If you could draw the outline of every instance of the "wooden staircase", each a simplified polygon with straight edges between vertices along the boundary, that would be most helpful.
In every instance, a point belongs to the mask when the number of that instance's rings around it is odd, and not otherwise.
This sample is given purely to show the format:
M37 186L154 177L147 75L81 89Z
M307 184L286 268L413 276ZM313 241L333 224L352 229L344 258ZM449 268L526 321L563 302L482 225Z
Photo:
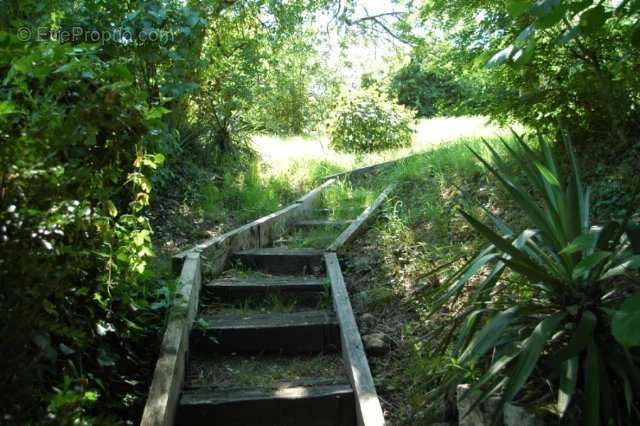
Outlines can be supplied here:
M204 284L201 292L200 311L190 335L191 356L201 358L217 354L234 354L230 364L238 364L238 358L244 357L254 363L253 355L277 354L261 367L268 373L274 368L291 369L293 363L315 365L314 358L321 363L326 355L339 353L341 344L339 324L331 302L329 280L325 272L322 248L307 248L269 247L235 251L229 263L241 269L226 272L223 277ZM312 425L352 426L356 424L354 393L341 360L338 356L339 372L333 371L334 378L323 377L321 371L303 379L293 377L263 385L251 385L232 383L219 386L214 378L210 383L186 383L179 401L176 424L198 426L222 425L263 426ZM208 314L207 301L219 306L238 307L230 313L221 308L214 314ZM303 222L303 227L337 227L327 221ZM219 358L217 369L226 362ZM193 376L196 372L189 371L187 376ZM275 299L280 306L272 306Z
M299 246L300 232L326 233L330 238L344 244L352 239L374 210L370 208L366 218L337 221L321 218L310 209L311 200L303 198L295 205L239 229L184 257L181 278L183 299L174 310L187 313L169 323L143 419L142 425L224 426L308 426L382 426L384 421L335 251L322 247ZM214 265L224 265L224 271L216 278L203 283L198 280L204 248L215 253ZM286 244L277 238L273 223L282 226ZM249 243L258 239L258 248L245 248ZM295 221L286 220L293 212ZM309 194L316 196L320 192L316 189Z

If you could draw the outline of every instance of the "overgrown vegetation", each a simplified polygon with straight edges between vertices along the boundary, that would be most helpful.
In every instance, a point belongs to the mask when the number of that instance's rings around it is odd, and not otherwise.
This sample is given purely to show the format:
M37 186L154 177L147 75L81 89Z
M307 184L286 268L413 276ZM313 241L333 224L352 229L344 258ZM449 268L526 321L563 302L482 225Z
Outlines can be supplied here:
M526 397L519 397L532 403L547 399L546 393L555 393L557 417L583 418L585 424L630 424L639 421L634 377L638 377L638 365L632 354L640 344L633 331L636 298L633 274L640 266L636 225L632 221L635 203L625 207L621 220L609 220L601 225L593 225L590 209L591 191L583 183L571 145L567 142L565 148L570 160L570 170L565 181L548 145L540 138L540 154L535 153L520 136L516 136L517 146L503 145L509 156L506 160L490 147L492 163L473 153L503 186L529 223L526 230L516 231L495 215L488 213L494 224L490 227L466 212L460 212L478 234L491 243L430 295L434 299L431 308L435 314L446 304L454 303L463 293L468 299L467 306L459 316L459 323L447 332L452 351L459 365L472 371L474 365L488 359L480 377L469 391L486 390L473 404L479 404L496 394L499 398L499 412L527 388ZM519 167L527 180L520 185L511 167ZM580 400L572 406L581 414L572 416L566 415L573 398ZM469 290L471 279L480 273L484 276ZM540 203L531 200L529 189L535 190ZM551 383L549 391L539 384L543 379ZM458 382L465 374L454 373L453 383Z
M394 104L381 93L373 89L366 89L342 98L333 115L329 133L331 140L331 147L340 152L363 153L368 153L401 148L408 146L412 140L412 117L410 112L405 110L400 106Z
M421 9L425 27L443 29L417 46L414 58L427 60L438 69L449 70L454 67L458 81L465 85L471 83L477 100L477 111L502 120L512 118L538 129L556 129L559 121L570 131L577 145L610 142L624 149L634 144L637 133L639 80L636 72L638 57L636 53L640 28L640 9L638 1L603 2L561 0L535 2L518 0L481 2L473 1L427 1ZM428 44L438 44L443 47L434 54L423 55Z
M274 211L330 173L427 150L429 155L410 158L385 174L358 186L340 185L325 193L331 218L352 219L389 180L400 181L396 203L387 207L386 219L369 237L369 250L352 258L353 288L389 285L394 298L375 301L383 325L397 337L398 351L374 363L395 423L419 424L428 421L433 386L468 381L488 392L503 390L503 401L537 402L560 389L557 407L575 421L611 418L617 425L638 421L637 343L626 322L637 323L637 285L628 272L610 279L606 275L637 264L636 229L623 226L637 214L640 90L639 64L640 1L545 0L392 2L393 11L369 14L367 2L319 0L164 0L47 2L7 1L0 17L0 327L4 360L0 375L1 421L12 424L121 424L139 421L167 308L172 302L177 284L168 271L168 252ZM459 142L432 140L430 124L414 126L413 116L477 114L538 132L554 142L563 131L572 137L584 179L594 190L590 198L578 183L572 160L554 143L538 152L528 141L502 145L492 135L484 146L476 136ZM351 58L333 58L333 51L365 39L366 43L392 42L382 73L366 70L353 80ZM270 139L278 148L264 165L256 133L317 136L315 141ZM459 285L456 300L439 299L452 272ZM479 154L496 176L490 178L464 142ZM456 410L448 392L443 417L452 420ZM323 242L319 235L305 235L300 245ZM501 161L516 146L528 153ZM495 246L476 259L487 238ZM497 230L482 224L496 216ZM296 149L307 153L289 164ZM518 238L509 229L529 229ZM456 212L461 206L470 222ZM357 302L363 312L373 307Z

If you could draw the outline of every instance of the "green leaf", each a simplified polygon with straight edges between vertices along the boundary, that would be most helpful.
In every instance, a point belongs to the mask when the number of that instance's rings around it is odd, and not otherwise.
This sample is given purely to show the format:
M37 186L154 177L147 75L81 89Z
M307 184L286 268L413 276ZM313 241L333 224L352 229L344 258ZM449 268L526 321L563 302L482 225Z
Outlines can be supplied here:
M163 107L153 107L146 111L145 115L145 119L150 120L154 120L162 118L165 115L171 111Z
M620 310L616 311L612 318L611 328L613 335L620 344L626 347L635 347L640 346L640 315L640 293L627 298L622 305Z
M156 164L160 166L163 165L166 159L165 155L161 153L156 153L154 156L154 160Z
M549 15L560 5L561 1L559 0L537 0L531 7L529 10L532 15L539 18L545 17Z
M535 48L537 44L536 39L532 37L529 40L527 44L524 48L518 50L513 56L514 62L518 65L523 65L529 63L532 58L535 51Z
M509 45L493 56L485 65L486 68L493 68L501 65L507 62L511 57L515 50L515 45Z
M528 26L517 36L516 40L515 40L518 45L524 45L535 33L533 26Z
M597 318L594 313L586 309L582 314L577 327L570 339L568 344L554 355L551 363L556 365L579 355L586 348L593 338L593 333L597 324Z
M0 104L0 116L11 114L18 112L14 104L10 102L6 101L1 101Z
M566 4L562 3L557 6L549 13L544 16L539 17L534 23L535 28L540 29L547 29L552 27L559 23L565 15L567 8Z
M597 346L592 342L588 348L585 368L586 374L584 410L585 408L584 419L585 425L590 426L600 426L600 371L599 352Z
M105 205L110 216L115 217L118 215L118 211L115 205L111 200L107 200L105 203Z
M502 259L502 261L518 272L523 274L534 281L542 281L549 284L560 285L564 284L554 277L545 272L541 266L528 257L525 253L506 240L482 223L470 215L463 211L460 212L473 227L482 235L486 238L500 250L512 257L512 259Z
M531 2L530 0L506 0L505 5L508 13L513 17L517 17L525 13L530 6Z
M512 307L498 314L479 331L475 335L470 343L460 357L459 360L460 364L472 363L476 361L494 347L496 341L501 338L504 331L517 316L518 312L517 307Z
M582 31L580 26L576 26L571 29L563 34L559 39L560 44L565 44L575 39L581 32Z
M562 363L560 381L558 393L558 399L557 403L559 418L563 418L574 394L578 376L578 370L579 366L578 361L578 357L574 357Z
M111 367L116 365L115 361L108 352L107 352L102 348L98 350L99 354L97 360L98 365L102 367Z
M604 24L608 18L609 15L606 11L604 5L598 5L584 12L580 17L580 26L585 34L590 34L595 32L599 30Z
M545 180L550 184L556 187L560 187L560 183L556 177L548 168L541 164L536 162L536 166Z
M598 232L590 232L588 233L579 235L579 236L572 241L572 242L559 252L559 254L566 254L568 255L583 251L593 250L595 247L600 235Z
M629 270L635 270L640 268L640 255L635 255L627 259L616 265L609 268L598 280L606 280L611 278L617 276L625 274Z
M501 401L501 405L505 403L511 402L526 382L536 365L540 355L550 339L566 316L566 312L558 312L546 318L538 324L531 335L524 342L523 349L516 362L514 369L510 372Z
M592 254L584 258L577 264L572 273L572 278L576 280L579 279L588 277L592 270L602 262L611 257L611 252L597 251Z

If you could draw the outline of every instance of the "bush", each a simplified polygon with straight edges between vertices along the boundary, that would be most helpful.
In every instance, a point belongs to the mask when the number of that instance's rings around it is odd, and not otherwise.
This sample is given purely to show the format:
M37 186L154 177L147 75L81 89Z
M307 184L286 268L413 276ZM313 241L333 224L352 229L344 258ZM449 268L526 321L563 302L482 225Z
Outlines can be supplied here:
M151 277L152 231L145 212L151 197L151 177L166 157L160 152L169 136L164 120L171 104L160 102L170 95L176 103L182 99L173 85L186 82L179 74L180 66L171 50L189 42L177 34L171 44L137 42L124 43L105 37L104 43L86 43L82 40L24 40L17 28L0 25L0 135L0 335L0 347L5 355L0 372L3 422L19 424L89 424L91 418L119 418L131 421L139 415L155 360L162 311L155 291L161 286ZM9 9L9 22L17 27L26 15L35 28L50 27L52 32L73 25L84 28L109 29L119 25L135 34L145 31L154 16L166 16L161 30L196 28L199 16L175 2L146 2L135 10L116 2L103 2L98 12L93 2L21 2Z
M640 310L634 275L640 265L640 240L637 227L631 221L634 206L629 207L623 220L609 222L598 227L590 222L590 190L582 185L571 146L567 143L570 173L565 185L549 147L541 140L542 156L536 153L519 137L517 147L504 144L511 161L524 173L526 186L513 176L508 161L487 144L493 158L493 165L474 152L476 156L504 187L523 212L531 227L517 233L500 219L488 213L495 225L496 231L464 211L463 215L475 231L491 243L436 291L434 311L462 296L468 300L462 316L453 322L459 325L454 353L460 366L473 370L478 365L484 372L470 390L485 389L479 402L499 394L501 407L515 399L522 403L548 402L551 398L556 400L556 413L562 419L574 404L586 424L638 424L638 380L640 369L637 352L640 341L636 328ZM463 289L472 288L464 296Z
M392 77L389 89L391 93L400 104L416 110L419 117L430 117L455 113L455 107L463 102L464 96L461 86L454 78L439 70L424 69L420 58L412 58L411 62L396 72Z
M405 147L411 144L413 131L411 127L414 117L403 107L393 103L383 95L372 89L367 89L360 91L348 98L342 99L334 112L330 128L331 147L337 151L356 153L369 153Z

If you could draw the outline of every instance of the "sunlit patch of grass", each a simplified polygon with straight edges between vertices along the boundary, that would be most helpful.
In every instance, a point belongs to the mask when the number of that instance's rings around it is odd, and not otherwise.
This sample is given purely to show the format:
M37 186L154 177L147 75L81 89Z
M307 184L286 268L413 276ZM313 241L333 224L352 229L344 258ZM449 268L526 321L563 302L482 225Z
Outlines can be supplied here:
M333 173L400 158L413 154L429 151L435 148L464 139L478 140L482 138L494 138L499 135L508 135L508 131L490 123L484 117L458 117L454 118L440 118L421 120L416 123L413 144L407 148L379 153L362 155L339 153L329 148L329 141L326 136L302 137L284 137L257 135L253 137L253 145L264 161L264 172L268 175L281 175L286 174L292 176L294 182L307 181L314 181L312 174L320 168Z

